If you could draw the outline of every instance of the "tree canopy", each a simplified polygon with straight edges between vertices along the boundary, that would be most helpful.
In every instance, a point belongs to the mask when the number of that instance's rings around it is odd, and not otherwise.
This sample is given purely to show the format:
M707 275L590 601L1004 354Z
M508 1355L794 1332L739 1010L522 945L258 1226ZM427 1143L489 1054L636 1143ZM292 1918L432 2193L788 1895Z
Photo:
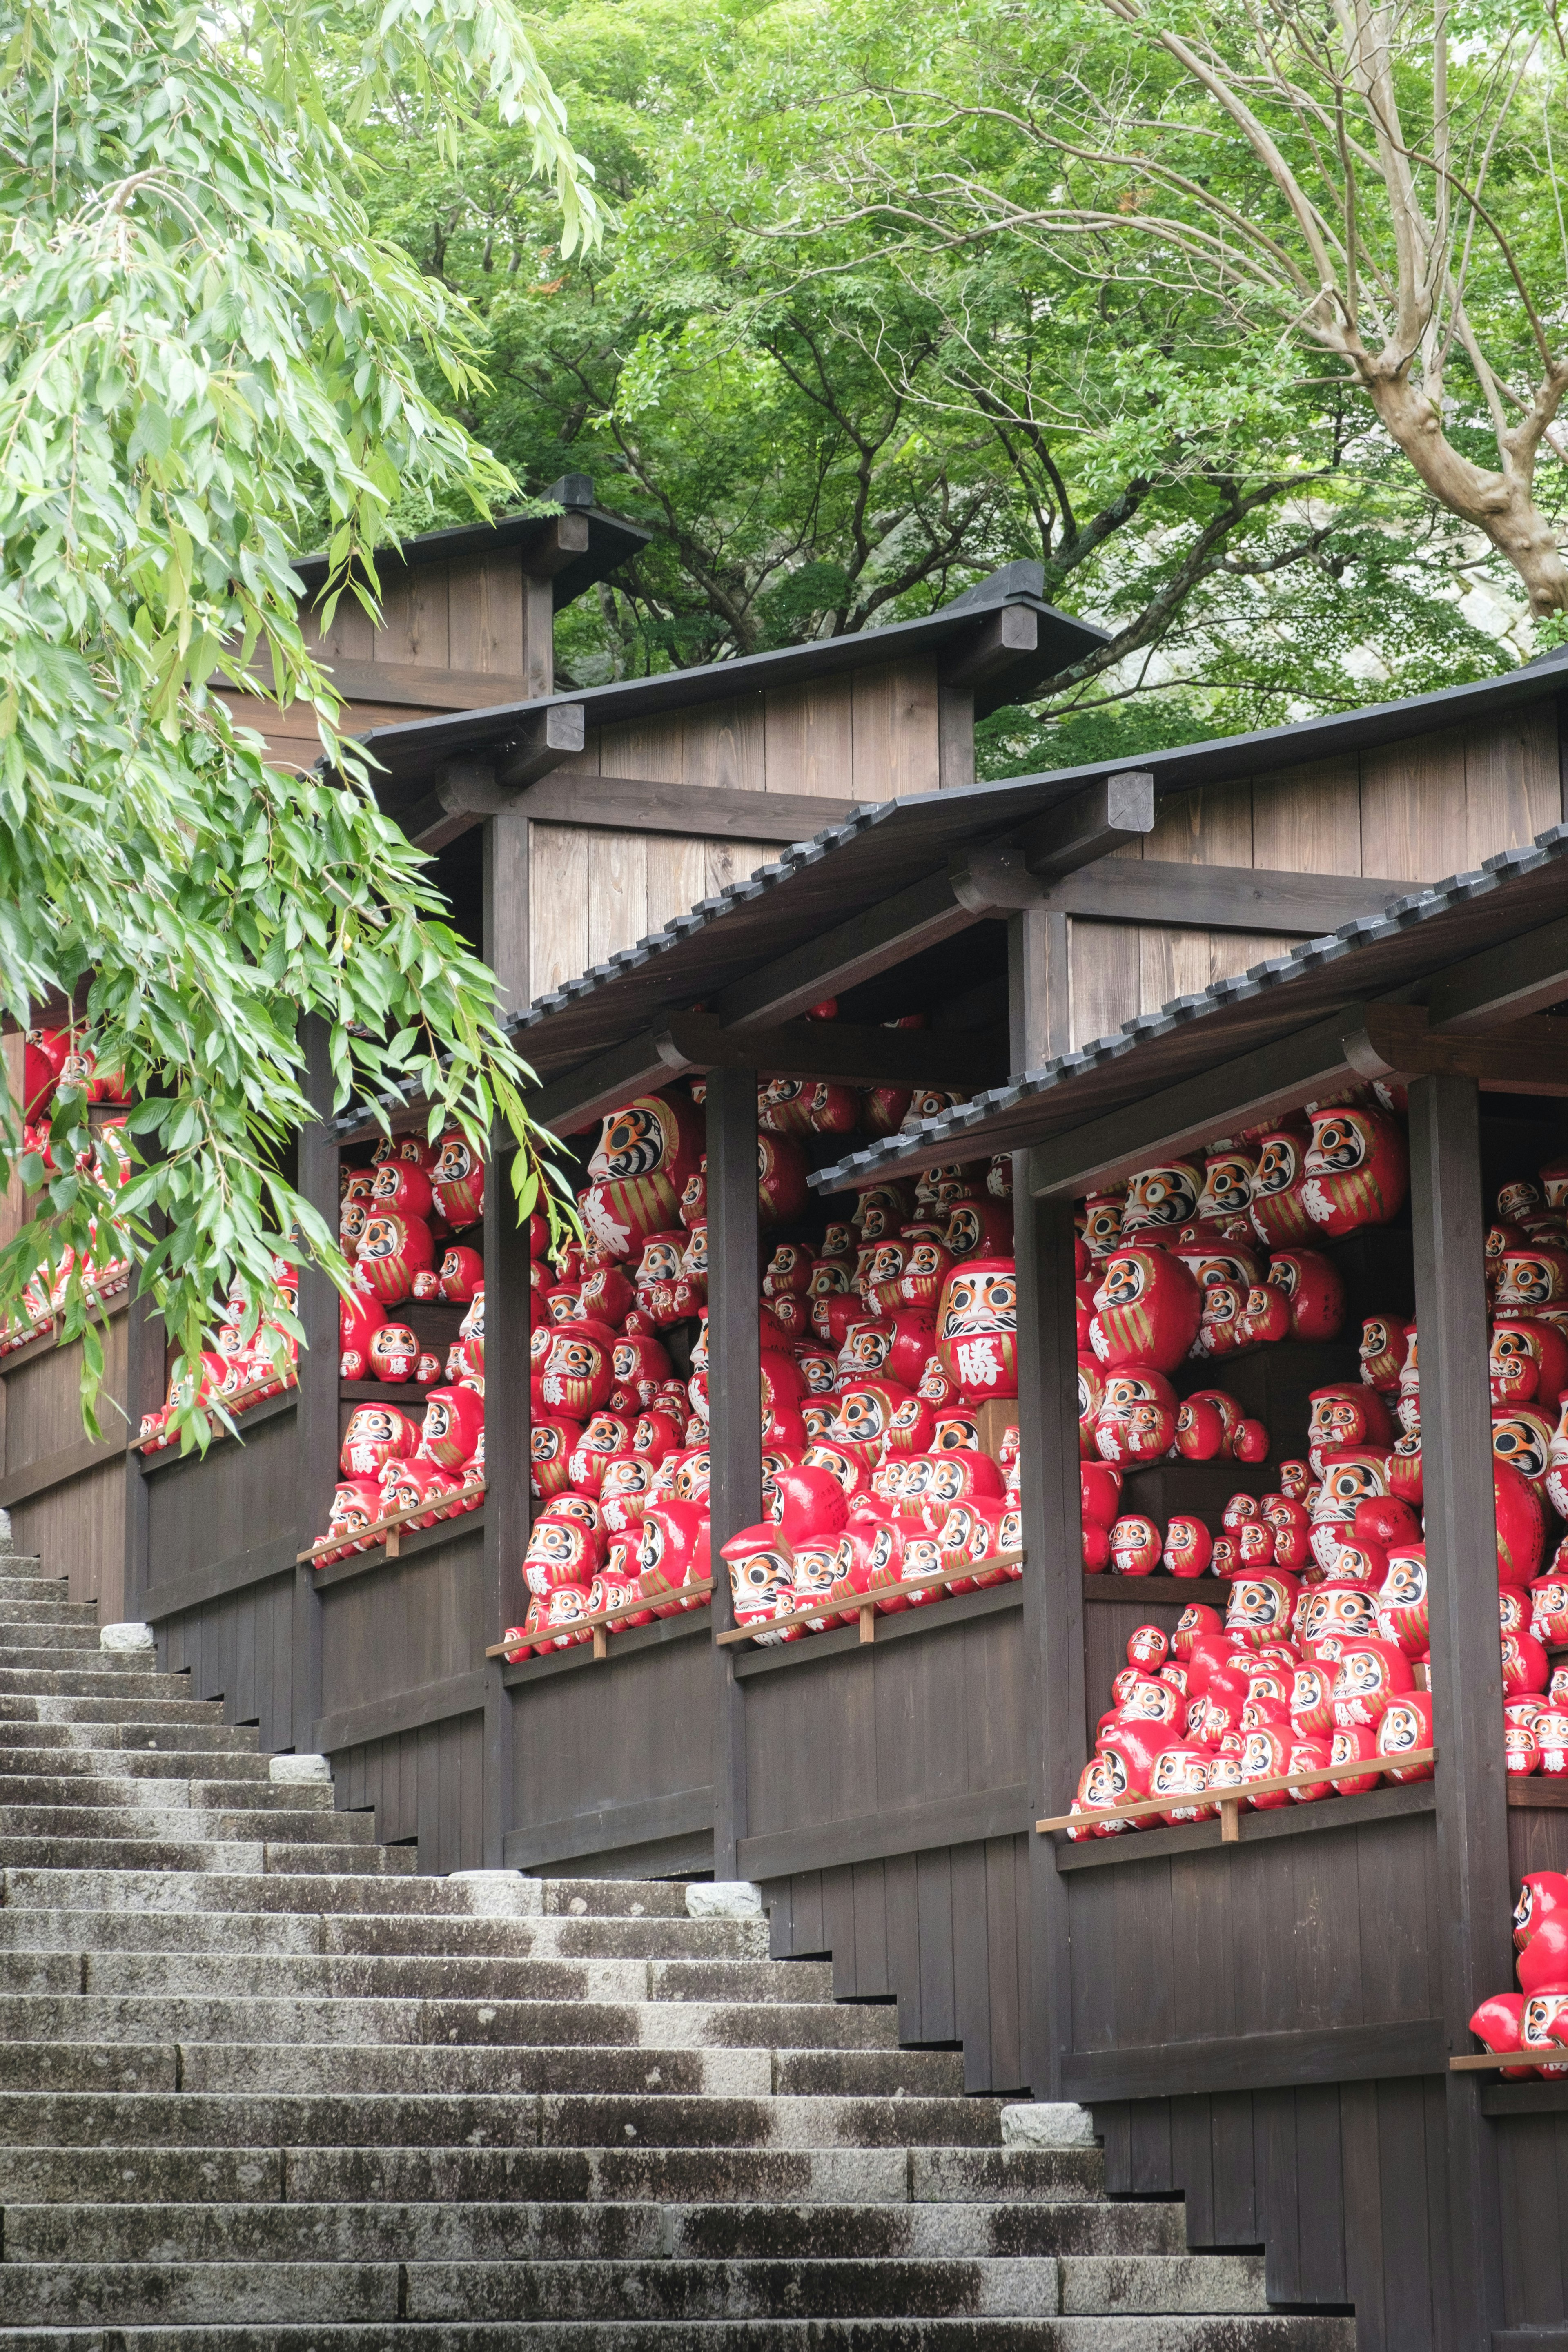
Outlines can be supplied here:
M30 1219L0 1255L0 1311L12 1307L37 1267L71 1265L65 1330L82 1331L89 1411L102 1363L81 1272L115 1220L188 1360L229 1285L244 1286L253 1317L272 1300L272 1255L314 1255L344 1275L333 1235L280 1173L287 1138L317 1111L303 1093L302 1017L327 1023L337 1089L418 1091L476 1143L501 1119L517 1138L519 1204L532 1204L541 1172L489 973L451 929L417 855L377 811L361 763L346 753L341 782L271 769L213 688L256 675L315 706L329 749L337 705L301 639L289 556L324 524L340 590L354 566L373 590L373 553L400 499L459 499L482 514L515 485L454 414L477 384L465 320L440 286L373 230L348 184L353 133L396 91L442 152L455 152L480 101L547 184L563 251L594 234L593 194L510 0L277 0L247 15L168 0L0 0L0 1001L16 1024L87 987L84 1044L127 1084L141 1162L123 1192L94 1157L83 1090L63 1087L53 1103L47 1156L23 1148L18 1103L6 1100L5 1147L34 1196ZM350 101L312 68L353 56Z
M615 217L601 249L564 257L515 140L497 126L475 132L451 165L392 119L373 140L366 203L428 273L474 302L490 383L462 414L523 478L544 482L567 465L594 473L605 498L656 526L648 551L561 631L566 673L582 681L861 628L929 608L1004 560L1040 557L1050 596L1111 626L1111 651L1057 683L1042 711L998 713L981 749L988 772L1121 751L1490 673L1517 656L1468 593L1516 593L1508 568L1428 493L1349 375L1328 375L1269 320L1242 320L1225 288L1154 266L1139 226L1142 180L1124 172L1107 229L1056 236L1021 216L1065 182L1061 145L1089 103L1150 111L1149 142L1172 129L1233 206L1262 207L1270 190L1243 141L1200 122L1183 69L1093 0L1041 14L998 0L858 0L841 7L604 1L541 17L539 48Z

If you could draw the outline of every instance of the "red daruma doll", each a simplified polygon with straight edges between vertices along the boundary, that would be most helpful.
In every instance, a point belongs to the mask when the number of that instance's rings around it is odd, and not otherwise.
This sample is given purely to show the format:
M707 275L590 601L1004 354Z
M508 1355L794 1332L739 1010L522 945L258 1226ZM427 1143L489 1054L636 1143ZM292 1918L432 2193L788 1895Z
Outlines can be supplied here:
M369 1404L357 1407L351 1416L340 1449L340 1470L345 1479L377 1477L388 1461L408 1458L414 1453L418 1437L418 1428L397 1406Z
M956 1265L945 1283L936 1324L937 1351L946 1370L964 1398L976 1402L1017 1396L1017 1276L1013 1260L969 1259Z
M681 1597L685 1587L708 1584L710 1575L708 1513L696 1504L672 1498L651 1507L644 1514L638 1561L642 1592L652 1603L655 1616L667 1616L700 1604L700 1598Z
M483 1213L486 1169L482 1159L455 1129L442 1137L430 1174L432 1189L444 1217L455 1231L476 1223Z
M462 1386L432 1389L426 1401L424 1424L419 1449L421 1455L452 1471L471 1460L484 1426L484 1402L476 1391Z
M355 1281L359 1287L375 1297L382 1306L393 1306L412 1297L416 1275L433 1265L434 1251L429 1227L420 1220L396 1211L378 1211L368 1219L356 1258Z

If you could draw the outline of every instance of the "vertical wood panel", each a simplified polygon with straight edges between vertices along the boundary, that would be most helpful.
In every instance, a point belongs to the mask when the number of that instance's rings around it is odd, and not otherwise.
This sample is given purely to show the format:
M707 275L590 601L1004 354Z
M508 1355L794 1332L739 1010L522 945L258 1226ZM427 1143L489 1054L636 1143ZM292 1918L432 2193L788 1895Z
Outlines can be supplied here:
M677 712L666 718L652 717L603 727L600 740L601 772L606 776L622 776L671 783L683 781L685 716Z
M647 837L643 835L595 829L588 834L588 964L599 963L621 948L633 944L647 931Z
M1255 780L1252 788L1252 862L1260 868L1276 871L1353 874L1361 872L1360 784L1356 757L1352 753L1283 771L1278 775Z
M529 913L531 997L536 999L581 973L589 965L589 832L566 826L533 824L530 835Z
M940 705L936 666L930 662L898 664L893 670L890 718L891 726L888 792L894 796L936 792L941 786ZM854 798L872 798L858 772L858 728Z
M1176 997L1205 992L1218 980L1236 975L1270 958L1289 953L1298 942L1294 937L1260 933L1215 932L1197 929L1144 927L1139 937L1139 1011L1157 1011Z
M766 788L766 738L763 695L756 692L688 712L684 725L681 782L707 787L761 791Z
M1201 786L1193 791L1166 794L1157 801L1155 827L1144 839L1144 856L1152 860L1246 866L1254 864L1252 829L1252 787L1248 783Z
M1113 1034L1140 1010L1140 934L1138 927L1074 919L1069 921L1069 953L1071 974L1071 1037L1074 1047Z
M1504 849L1522 845L1562 819L1556 711L1551 703L1543 703L1472 724L1464 733L1466 805L1466 866L1473 867Z
M1363 753L1361 760L1362 872L1430 883L1465 868L1468 859L1464 737L1456 731L1423 736Z
M768 690L765 698L766 758L768 790L842 799L854 797L852 782L854 771L852 681L847 677Z
M675 835L651 835L646 841L647 933L655 932L678 915L688 911L716 886L711 879L710 852L718 845L701 839Z

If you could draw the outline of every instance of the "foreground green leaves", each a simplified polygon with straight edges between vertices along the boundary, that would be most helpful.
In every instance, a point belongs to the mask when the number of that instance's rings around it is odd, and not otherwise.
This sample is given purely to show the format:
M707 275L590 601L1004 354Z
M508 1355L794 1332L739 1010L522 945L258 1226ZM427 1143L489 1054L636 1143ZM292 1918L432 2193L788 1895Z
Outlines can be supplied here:
M501 1034L493 977L445 922L419 857L377 811L362 763L343 753L344 782L267 766L213 688L250 676L314 707L334 749L334 704L297 621L290 554L324 514L337 593L351 577L373 589L372 551L396 503L459 495L479 512L515 489L509 474L431 396L418 372L427 364L453 404L477 382L462 305L377 236L346 193L343 139L300 45L329 29L361 41L365 106L383 102L390 71L415 88L438 135L454 136L472 95L487 96L522 127L566 202L568 238L592 233L591 201L558 104L505 0L392 0L380 13L352 6L278 6L244 23L216 10L142 0L0 0L0 1005L26 1027L32 1008L84 990L89 1043L126 1076L142 1165L112 1197L93 1172L80 1096L55 1106L52 1173L22 1231L0 1252L0 1316L11 1310L35 1269L78 1258L65 1299L65 1330L81 1331L90 1312L78 1263L112 1213L185 1357L237 1278L253 1315L269 1306L271 1256L311 1255L342 1276L334 1234L304 1204L284 1173L293 1131L334 1105L306 1100L300 1022L318 1015L329 1026L334 1088L428 1097L431 1133L455 1122L474 1143L498 1120L512 1131L518 1200L531 1206L540 1176L521 1092L527 1074ZM3 1144L26 1182L47 1176L21 1156L20 1106L2 1105ZM84 1350L84 1403L92 1419L100 1354Z

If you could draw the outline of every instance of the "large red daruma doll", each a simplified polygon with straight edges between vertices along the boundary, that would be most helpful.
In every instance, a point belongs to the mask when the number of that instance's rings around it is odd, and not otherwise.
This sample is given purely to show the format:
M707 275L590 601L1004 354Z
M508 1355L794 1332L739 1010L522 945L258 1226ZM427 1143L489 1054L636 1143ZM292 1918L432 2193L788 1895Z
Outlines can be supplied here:
M376 1212L368 1217L356 1256L354 1281L361 1290L374 1297L384 1307L402 1303L413 1296L416 1275L432 1267L435 1249L427 1223L396 1211Z
M685 1597L689 1587L706 1584L710 1579L709 1521L706 1510L695 1504L674 1498L650 1507L644 1514L638 1559L641 1591L652 1602L655 1616L667 1616L700 1604L700 1598Z
M418 1450L421 1455L453 1472L472 1458L484 1425L484 1401L475 1390L456 1385L433 1389L427 1398L423 1428Z
M703 1125L691 1102L652 1093L618 1108L603 1118L600 1140L588 1162L589 1186L580 1197L585 1225L610 1255L620 1260L639 1254L643 1242L680 1223L681 1200L689 1179L698 1172L703 1149Z
M962 1396L973 1402L1017 1396L1017 1268L1011 1259L969 1259L956 1265L945 1283L936 1321L936 1349L944 1368Z
M1095 1355L1112 1370L1131 1364L1148 1366L1165 1374L1174 1371L1186 1355L1198 1332L1202 1308L1200 1287L1191 1269L1174 1253L1153 1247L1120 1249L1104 1261L1102 1281L1093 1297L1096 1315L1091 1336Z
M415 1423L395 1405L364 1404L354 1409L340 1448L340 1465L345 1480L377 1477L389 1460L408 1458L414 1453L420 1433Z
M1300 1200L1317 1230L1335 1239L1364 1226L1387 1224L1402 1207L1408 1188L1408 1157L1405 1136L1396 1119L1385 1111L1361 1107L1334 1106L1310 1112L1313 1134L1305 1157Z
M443 1135L429 1172L433 1192L443 1215L455 1231L476 1223L483 1214L486 1163L455 1129Z

